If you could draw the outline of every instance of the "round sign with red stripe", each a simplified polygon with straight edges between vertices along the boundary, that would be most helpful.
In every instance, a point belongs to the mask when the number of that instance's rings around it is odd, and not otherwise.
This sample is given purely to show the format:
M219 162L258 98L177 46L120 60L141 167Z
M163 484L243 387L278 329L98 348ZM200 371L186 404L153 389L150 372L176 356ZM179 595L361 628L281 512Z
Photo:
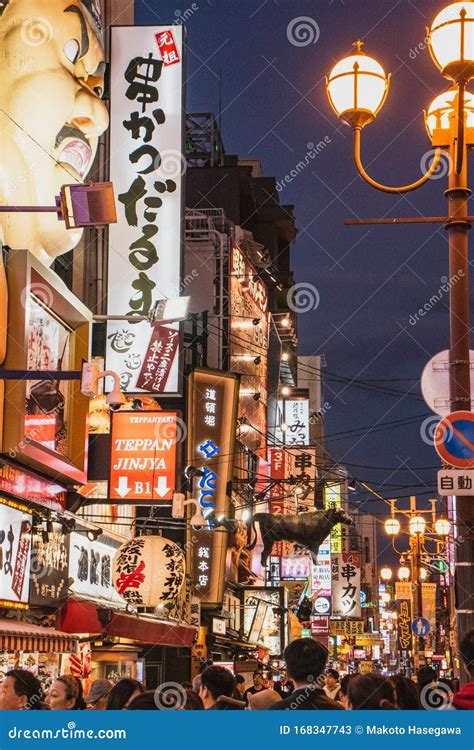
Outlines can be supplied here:
M469 411L457 411L442 419L437 426L434 435L434 445L437 452L444 462L452 466L459 468L474 468L474 413Z

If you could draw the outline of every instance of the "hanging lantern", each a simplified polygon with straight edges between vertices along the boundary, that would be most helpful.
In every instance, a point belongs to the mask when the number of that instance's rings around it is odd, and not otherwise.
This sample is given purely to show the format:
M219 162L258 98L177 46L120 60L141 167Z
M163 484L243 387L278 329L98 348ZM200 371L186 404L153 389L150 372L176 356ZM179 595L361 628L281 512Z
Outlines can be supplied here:
M116 591L128 603L136 606L162 609L175 603L183 584L185 577L185 557L179 546L172 541L160 536L141 536L128 541L118 549L113 562L113 580Z

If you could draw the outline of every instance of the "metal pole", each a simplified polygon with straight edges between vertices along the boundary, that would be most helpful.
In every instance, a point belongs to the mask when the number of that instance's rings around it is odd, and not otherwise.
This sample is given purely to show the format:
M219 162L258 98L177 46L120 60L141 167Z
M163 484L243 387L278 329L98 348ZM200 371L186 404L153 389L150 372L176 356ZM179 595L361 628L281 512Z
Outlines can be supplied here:
M449 220L447 226L449 239L450 317L450 399L451 411L464 410L471 411L470 376L469 305L469 283L468 232L472 224L464 218L468 215L468 201L471 191L467 186L467 147L463 144L462 169L457 174L454 164L456 157L456 135L450 149L451 165L449 177L449 187L447 191ZM458 645L466 633L474 627L474 604L472 598L472 582L474 578L474 497L456 496L455 586L456 618ZM465 683L470 679L461 660L461 682Z

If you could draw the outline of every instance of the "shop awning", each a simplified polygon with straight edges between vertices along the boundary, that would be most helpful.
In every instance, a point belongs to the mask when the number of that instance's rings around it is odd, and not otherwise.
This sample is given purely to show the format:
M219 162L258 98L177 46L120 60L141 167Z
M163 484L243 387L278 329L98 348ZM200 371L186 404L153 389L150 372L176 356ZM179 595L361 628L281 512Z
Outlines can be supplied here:
M69 634L54 629L34 625L27 623L14 620L0 620L0 651L6 650L9 651L21 650L26 651L36 651L44 653L58 653L75 652L77 645L77 640Z
M178 646L191 647L195 638L196 630L191 626L183 624L162 621L152 618L128 615L120 611L106 610L99 615L97 605L90 602L80 601L68 601L61 613L60 627L65 631L70 633L91 635L95 634L125 638L139 643L169 646Z

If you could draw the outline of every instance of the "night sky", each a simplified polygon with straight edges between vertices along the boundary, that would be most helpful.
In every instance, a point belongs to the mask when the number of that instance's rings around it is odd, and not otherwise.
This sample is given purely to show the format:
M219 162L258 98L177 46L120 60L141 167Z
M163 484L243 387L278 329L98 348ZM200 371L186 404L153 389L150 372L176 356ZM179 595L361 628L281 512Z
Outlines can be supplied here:
M321 302L316 310L299 315L299 354L323 353L326 359L325 398L330 405L325 418L328 451L356 478L364 480L386 497L433 496L438 460L433 448L421 439L423 421L432 414L420 395L419 378L428 358L448 346L447 294L418 322L409 320L438 290L447 276L447 238L443 225L384 227L343 227L344 219L369 217L446 215L446 177L435 179L419 191L402 196L385 195L370 188L356 174L352 159L352 131L337 121L325 96L325 76L336 62L351 51L351 43L359 37L365 42L364 52L374 56L393 77L387 102L376 122L363 131L363 158L372 176L389 184L405 184L419 178L431 146L424 127L422 112L448 85L434 66L424 42L425 28L444 5L432 0L241 0L182 0L136 0L137 23L171 23L186 12L189 48L188 111L217 111L219 106L219 74L222 70L222 134L227 153L262 160L265 173L281 180L306 156L309 143L326 142L320 153L280 194L281 202L294 205L299 234L291 255L297 283L308 282L316 288ZM298 46L289 41L289 23L308 16L316 42ZM370 382L369 389L335 382L333 375ZM368 494L361 490L351 498L364 502ZM370 510L383 512L383 503L369 504ZM382 387L394 390L391 395L379 391ZM381 430L386 422L399 422Z

